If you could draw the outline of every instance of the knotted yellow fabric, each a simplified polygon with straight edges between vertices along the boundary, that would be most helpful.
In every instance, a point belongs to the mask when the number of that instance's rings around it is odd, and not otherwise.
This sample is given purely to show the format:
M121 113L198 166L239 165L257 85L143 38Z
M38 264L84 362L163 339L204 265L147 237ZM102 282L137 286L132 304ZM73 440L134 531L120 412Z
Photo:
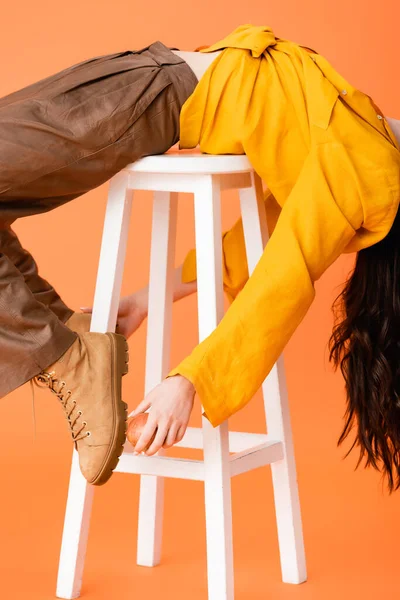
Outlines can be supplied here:
M248 274L241 221L223 236L224 262L224 287L233 302L217 329L168 375L181 374L193 382L208 418L215 427L244 406L260 386L307 312L315 296L314 283L342 253L356 251L380 241L390 230L398 208L400 196L400 148L382 113L370 97L355 88L336 72L326 59L312 50L274 36L270 28L245 25L202 52L223 51L212 63L183 108L181 115L181 148L200 146L201 151L212 154L246 154L257 172L268 186L265 202L271 237L253 274ZM184 262L183 281L196 280L195 251L191 251Z

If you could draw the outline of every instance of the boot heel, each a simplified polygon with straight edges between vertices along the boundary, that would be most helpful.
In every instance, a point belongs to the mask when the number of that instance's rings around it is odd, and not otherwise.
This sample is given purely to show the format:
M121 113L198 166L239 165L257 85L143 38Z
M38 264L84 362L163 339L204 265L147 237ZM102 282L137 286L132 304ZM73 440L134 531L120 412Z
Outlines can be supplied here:
M118 356L120 372L122 376L127 374L129 369L128 365L129 361L129 347L126 339L123 335L114 333L113 335L118 349Z

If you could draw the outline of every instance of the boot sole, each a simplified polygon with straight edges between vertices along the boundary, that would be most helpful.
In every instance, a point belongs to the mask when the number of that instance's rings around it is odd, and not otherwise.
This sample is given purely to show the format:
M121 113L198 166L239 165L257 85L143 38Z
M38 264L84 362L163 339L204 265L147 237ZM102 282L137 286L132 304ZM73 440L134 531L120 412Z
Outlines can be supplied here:
M123 450L126 438L128 413L128 405L122 399L122 376L128 373L129 351L127 340L123 335L112 332L105 332L110 339L111 347L112 373L112 383L114 407L114 414L117 421L114 433L114 437L110 445L109 453L105 459L104 466L95 480L91 481L90 483L97 486L105 484L111 477L115 468L116 468Z

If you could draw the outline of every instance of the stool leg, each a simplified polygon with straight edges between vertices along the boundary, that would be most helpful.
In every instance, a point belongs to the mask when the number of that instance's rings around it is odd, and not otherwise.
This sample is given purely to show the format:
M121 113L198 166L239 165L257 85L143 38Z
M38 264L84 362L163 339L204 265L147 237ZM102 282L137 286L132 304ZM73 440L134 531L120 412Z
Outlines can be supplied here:
M115 330L129 225L131 206L131 192L127 190L128 178L122 171L110 181L109 194L105 218L91 325L91 331L105 332ZM68 599L76 598L80 595L94 490L94 486L88 485L80 471L78 457L78 453L74 450L71 472L59 567L56 597Z
M115 331L120 298L131 212L132 205L133 191L129 189L129 175L122 171L110 179L108 199L104 224L94 299L91 323L91 331L103 332L110 331Z
M78 453L74 450L71 470L68 496L59 566L56 593L57 597L70 600L80 596L90 520L94 493L94 486L88 485L80 471Z
M163 380L170 368L170 350L173 282L178 194L174 193L154 192L149 287L149 305L146 352L145 394L147 394ZM161 555L164 488L164 478L145 475L141 476L140 489L138 536L137 547L137 564L144 566L154 566L160 563ZM157 454L162 456L166 452L161 448Z
M271 464L273 483L282 574L283 581L287 583L301 583L307 579L301 516L297 482L295 461L283 356L281 356L262 385L266 417L268 424L268 433L275 439L282 440L284 449L284 459ZM240 196L242 217L249 269L250 274L255 267L269 238L263 198L263 192L260 178L254 173L253 178L253 187L240 190Z
M230 466L228 422L226 421L214 429L207 419L203 416L202 421L204 452L206 529L207 541L207 559L209 600L234 600L234 586ZM220 206L220 190L218 178L206 176L200 179L195 192L195 223L197 258L199 337L201 341L213 331L222 317L224 309L223 295L222 256Z

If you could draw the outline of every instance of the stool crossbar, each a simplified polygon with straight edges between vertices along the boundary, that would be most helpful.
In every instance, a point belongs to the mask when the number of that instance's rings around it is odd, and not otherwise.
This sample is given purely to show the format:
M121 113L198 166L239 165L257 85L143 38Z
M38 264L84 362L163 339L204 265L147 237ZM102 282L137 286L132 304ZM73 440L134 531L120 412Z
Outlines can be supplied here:
M147 157L126 167L110 180L90 331L115 331L133 195L136 190L150 190L154 193L150 269L145 388L146 394L164 379L169 370L173 278L178 192L194 193L197 267L199 340L206 338L218 324L224 312L220 200L221 190L239 189L249 273L253 271L269 239L261 181L245 156L217 156L171 152L164 155ZM231 477L265 465L271 466L283 582L296 584L306 580L306 569L301 518L284 365L281 356L262 385L268 430L266 434L229 432L227 420L215 429L204 416L201 428L189 427L178 447L203 449L203 461L169 457L162 448L156 456L134 455L132 447L127 443L115 471L141 475L137 551L137 565L156 566L161 559L164 477L204 481L207 549L208 599L213 600L234 600L231 497ZM57 596L66 599L78 598L80 593L94 488L87 484L80 472L77 454L74 450L57 583Z

